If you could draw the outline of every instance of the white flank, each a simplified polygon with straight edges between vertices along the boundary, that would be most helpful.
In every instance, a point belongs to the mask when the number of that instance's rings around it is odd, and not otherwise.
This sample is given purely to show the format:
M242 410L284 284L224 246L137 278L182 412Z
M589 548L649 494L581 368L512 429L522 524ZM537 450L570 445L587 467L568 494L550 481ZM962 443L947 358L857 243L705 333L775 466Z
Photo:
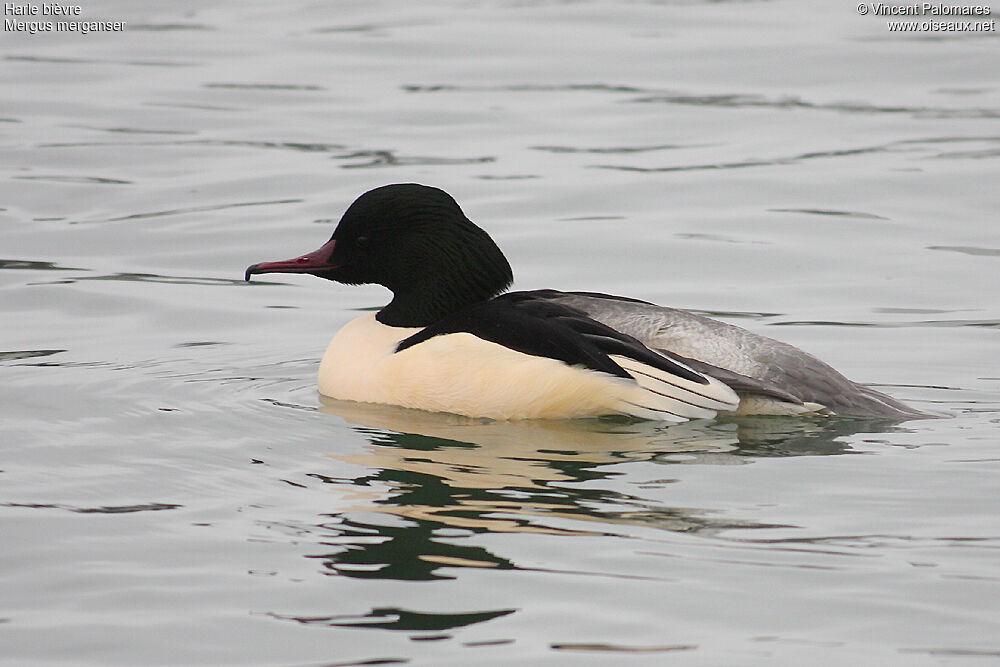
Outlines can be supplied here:
M714 416L717 410L734 410L739 400L729 387L712 379L707 386L691 382L625 358L613 357L620 364L631 362L626 370L636 375L637 382L580 367L570 366L558 360L524 354L466 333L440 335L396 353L397 344L420 329L391 327L379 323L371 313L351 321L334 336L319 367L319 392L337 399L397 405L431 411L497 419L572 418L625 414L651 419L674 421Z

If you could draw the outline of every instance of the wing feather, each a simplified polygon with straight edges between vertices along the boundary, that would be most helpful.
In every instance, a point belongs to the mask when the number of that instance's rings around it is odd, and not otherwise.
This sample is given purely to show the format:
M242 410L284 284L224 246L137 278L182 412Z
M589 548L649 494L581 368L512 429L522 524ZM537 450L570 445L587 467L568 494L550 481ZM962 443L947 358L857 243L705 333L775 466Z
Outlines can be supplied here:
M654 405L689 418L713 418L718 411L732 411L738 407L739 398L733 390L720 381L710 378L707 384L696 383L627 357L612 355L612 359L628 372L645 391L652 396L649 400L655 401Z
M555 359L567 364L609 374L628 382L617 399L609 396L609 402L618 401L615 410L641 418L673 421L714 417L719 410L735 410L740 399L726 384L694 369L682 361L650 349L638 340L592 318L581 310L524 292L514 292L470 306L447 317L400 342L396 351L401 351L439 335L464 332L526 354Z

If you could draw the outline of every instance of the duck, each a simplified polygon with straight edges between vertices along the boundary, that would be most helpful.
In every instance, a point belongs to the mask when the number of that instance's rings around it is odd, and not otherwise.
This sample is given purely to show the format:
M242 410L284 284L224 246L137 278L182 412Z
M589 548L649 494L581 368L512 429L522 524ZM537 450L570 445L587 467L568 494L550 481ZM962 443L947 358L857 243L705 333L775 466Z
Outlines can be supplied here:
M362 194L345 211L330 239L315 251L287 260L256 263L246 268L245 281L258 274L307 274L347 285L378 284L392 292L388 305L351 320L333 336L318 367L319 394L339 400L388 405L494 420L598 418L616 415L644 420L679 422L728 415L833 415L900 420L930 416L872 388L854 382L815 357L791 345L701 315L632 298L593 292L567 292L551 289L508 291L514 279L510 264L489 234L470 220L453 197L439 188L413 183L384 185Z

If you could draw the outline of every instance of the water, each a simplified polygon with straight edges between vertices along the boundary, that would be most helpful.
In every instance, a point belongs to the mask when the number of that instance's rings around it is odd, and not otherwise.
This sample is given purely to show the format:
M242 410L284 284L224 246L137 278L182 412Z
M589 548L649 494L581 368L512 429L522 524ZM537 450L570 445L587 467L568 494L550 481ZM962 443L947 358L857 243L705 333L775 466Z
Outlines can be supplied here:
M555 2L115 3L82 4L82 20L127 21L123 33L3 33L0 54L1 207L0 471L0 655L7 664L818 665L979 665L1000 662L1000 492L997 195L1000 117L997 32L899 34L844 3ZM387 299L381 288L337 286L307 277L265 277L246 286L242 270L252 262L290 257L321 245L352 198L371 187L406 180L449 190L506 251L520 287L601 290L697 310L804 347L850 375L948 419L894 425L854 420L743 419L671 426L616 423L486 424L386 408L362 408L319 399L313 382L319 355L338 326Z

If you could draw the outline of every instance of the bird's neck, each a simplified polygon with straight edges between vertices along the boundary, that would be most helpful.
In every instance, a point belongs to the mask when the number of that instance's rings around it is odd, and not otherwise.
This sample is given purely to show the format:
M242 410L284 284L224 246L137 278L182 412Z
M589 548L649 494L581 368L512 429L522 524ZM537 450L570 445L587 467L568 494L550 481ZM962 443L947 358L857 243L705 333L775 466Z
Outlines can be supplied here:
M490 299L505 290L507 284L481 285L458 280L452 281L437 280L432 283L424 283L401 289L393 290L393 300L376 314L376 319L383 324L395 327L426 327L440 320L446 316L473 304Z
M418 259L397 262L380 283L392 290L394 299L376 315L378 321L389 326L404 327L426 327L453 313L470 305L490 299L506 290L513 280L510 265L492 239L482 230L467 220L464 226L450 229L449 234L433 239L433 251L417 254Z

